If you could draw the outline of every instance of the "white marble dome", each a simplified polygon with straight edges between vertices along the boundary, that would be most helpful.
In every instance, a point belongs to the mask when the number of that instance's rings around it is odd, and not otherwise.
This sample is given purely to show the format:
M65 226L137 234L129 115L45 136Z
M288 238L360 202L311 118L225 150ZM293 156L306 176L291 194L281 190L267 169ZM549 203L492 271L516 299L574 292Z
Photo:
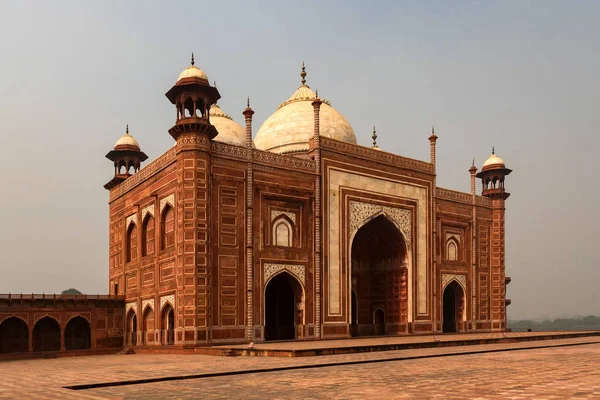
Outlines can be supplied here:
M238 146L246 147L246 133L244 128L225 113L222 110L217 104L213 104L210 109L209 113L210 117L210 123L217 129L218 134L214 139L215 141Z
M314 111L312 103L316 95L304 82L289 99L278 107L277 111L266 120L257 133L254 142L257 149L281 153L292 153L305 151L309 150L309 141L314 133ZM324 99L320 109L320 132L321 136L355 144L357 143L355 133L346 119Z
M127 126L126 132L124 135L119 138L115 144L114 149L117 150L117 148L128 147L133 147L137 149L138 150L140 150L140 146L138 142L134 137L129 134L129 130Z

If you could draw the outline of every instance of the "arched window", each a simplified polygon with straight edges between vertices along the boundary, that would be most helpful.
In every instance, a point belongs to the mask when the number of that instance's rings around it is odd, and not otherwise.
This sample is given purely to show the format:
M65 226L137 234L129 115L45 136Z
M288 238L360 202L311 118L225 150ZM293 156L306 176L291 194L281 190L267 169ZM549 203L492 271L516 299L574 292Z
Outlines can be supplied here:
M149 212L144 220L143 226L142 247L142 255L145 256L154 253L155 249L155 224L153 216Z
M457 241L453 238L449 238L447 242L446 247L446 259L450 261L457 261L458 259L458 245Z
M135 223L131 223L127 231L127 241L126 262L136 261L137 257L137 228Z
M293 244L293 233L292 224L282 216L274 221L273 226L273 231L272 235L273 241L273 245L278 246L291 247Z
M175 229L174 210L170 205L166 205L162 213L161 220L161 249L163 250L174 245L174 233Z

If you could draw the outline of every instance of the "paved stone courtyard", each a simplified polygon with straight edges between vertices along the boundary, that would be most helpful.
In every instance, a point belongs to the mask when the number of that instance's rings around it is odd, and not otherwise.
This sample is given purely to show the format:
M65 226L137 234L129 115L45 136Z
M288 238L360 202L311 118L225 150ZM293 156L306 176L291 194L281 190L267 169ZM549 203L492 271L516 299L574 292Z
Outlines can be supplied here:
M230 399L372 399L402 398L423 399L600 399L600 337L585 338L409 350L297 358L239 357L217 357L194 355L119 355L14 361L0 362L0 399L186 399L201 398ZM239 374L95 388L84 390L65 390L65 386L167 377L180 377L219 373L230 374L235 372ZM271 368L293 368L288 370L256 372L250 371ZM493 351L480 354L464 354L472 351Z

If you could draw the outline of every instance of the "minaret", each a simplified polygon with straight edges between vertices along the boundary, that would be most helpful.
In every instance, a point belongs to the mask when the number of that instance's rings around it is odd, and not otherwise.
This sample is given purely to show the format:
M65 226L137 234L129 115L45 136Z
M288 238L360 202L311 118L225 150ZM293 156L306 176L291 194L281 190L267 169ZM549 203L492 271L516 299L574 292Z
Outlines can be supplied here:
M148 158L146 154L141 151L139 144L135 138L129 134L128 124L125 133L116 143L113 150L106 154L106 157L113 162L115 170L113 179L104 185L105 189L109 190L115 187L134 173L139 171L141 167L141 162L145 161Z
M250 107L250 102L248 97L246 109L242 112L245 118L246 132L246 150L247 160L246 183L246 292L246 318L247 322L246 337L249 342L253 342L254 338L253 327L254 322L253 313L253 295L254 281L253 277L254 255L253 200L253 195L254 191L253 184L253 157L252 134L252 117L254 112Z
M196 66L192 53L191 65L182 72L174 86L166 93L166 97L176 106L176 124L168 131L176 141L176 151L177 185L175 196L177 222L176 229L176 246L180 251L175 259L176 267L175 331L175 343L181 345L205 344L211 340L211 327L218 324L218 315L213 315L211 306L218 298L213 288L213 277L218 275L218 271L212 260L211 181L210 177L211 165L211 141L218 133L215 127L210 124L210 108L220 97L219 91L210 85L206 74Z
M322 191L321 184L321 160L320 137L320 109L323 101L318 97L318 90L312 103L314 111L314 130L313 135L314 157L316 169L315 170L315 192L314 215L314 252L315 290L315 337L320 339L322 322L321 313L321 282L322 260L322 246L321 239L322 235L321 228L321 195ZM304 62L303 64L303 84L305 84L304 77L305 79Z
M195 66L194 54L192 52L191 65L184 70L180 75L175 85L166 93L166 97L176 106L176 124L168 131L176 141L182 134L203 134L207 135L209 139L213 139L217 134L217 130L210 124L209 108L213 104L221 97L216 87L210 86L207 76L202 70Z
M439 267L438 268L437 246L438 241L437 234L437 209L436 192L437 188L436 177L436 142L438 138L435 134L433 125L429 139L430 145L430 162L433 168L433 173L434 173L432 185L432 219L431 223L432 225L431 229L432 235L432 250L431 250L433 270L434 270L433 277L433 303L434 305L433 310L434 332L441 330L441 321L437 321L437 313L438 309L437 304L437 281L436 283Z
M495 154L494 148L492 148L492 154L484 163L482 169L476 176L481 179L483 188L482 195L492 200L492 225L490 242L491 264L491 298L490 317L492 330L497 331L502 331L506 329L506 295L505 272L505 201L510 195L505 189L505 177L511 173L512 171L506 167L504 161Z

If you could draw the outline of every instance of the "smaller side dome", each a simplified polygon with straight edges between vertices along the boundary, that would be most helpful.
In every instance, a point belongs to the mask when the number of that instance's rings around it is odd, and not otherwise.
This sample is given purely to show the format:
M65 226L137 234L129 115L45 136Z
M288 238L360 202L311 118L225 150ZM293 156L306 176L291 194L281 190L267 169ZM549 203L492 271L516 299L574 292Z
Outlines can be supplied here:
M133 150L140 151L140 146L138 142L134 137L129 134L129 130L127 125L125 134L118 139L114 146L114 150Z
M494 168L505 168L505 164L504 160L495 154L495 150L493 147L492 151L492 155L485 161L483 165L482 170L486 170Z
M245 147L246 145L246 133L244 128L223 111L217 104L213 104L210 109L209 113L210 119L210 123L217 129L218 133L214 140L218 142Z

